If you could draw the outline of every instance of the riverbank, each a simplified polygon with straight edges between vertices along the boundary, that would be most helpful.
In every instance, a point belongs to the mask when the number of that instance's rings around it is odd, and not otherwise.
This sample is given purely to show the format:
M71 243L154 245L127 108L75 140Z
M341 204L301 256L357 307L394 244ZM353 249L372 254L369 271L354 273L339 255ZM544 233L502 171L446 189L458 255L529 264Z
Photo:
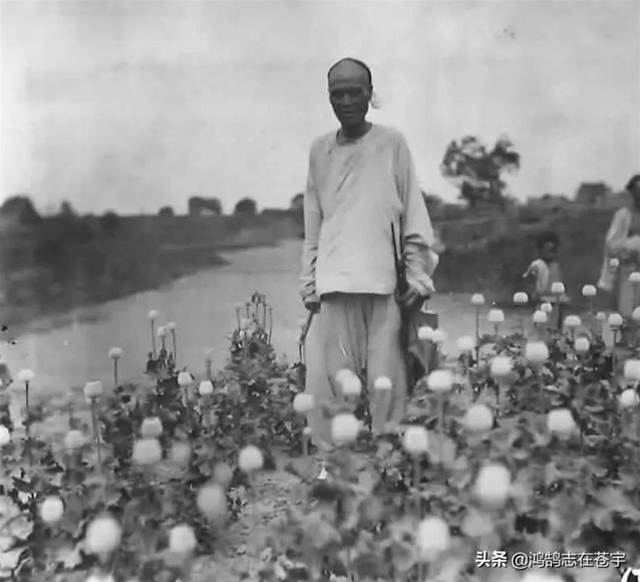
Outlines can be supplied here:
M228 264L221 254L231 251L271 246L288 237L298 235L295 221L286 216L273 218L227 216L162 218L158 217L122 217L115 231L104 232L99 222L84 218L49 219L40 226L0 233L0 256L1 260L0 301L1 323L8 327L10 335L19 335L27 331L32 323L43 317L55 319L79 308L88 308L146 291L157 289L199 271Z
M37 318L62 315L78 307L95 305L159 288L189 275L226 264L221 254L227 251L273 245L284 239L300 239L300 214L283 212L274 214L253 216L159 217L121 217L117 226L106 230L99 220L68 218L46 219L41 226L10 232L0 232L0 255L2 267L0 315L14 336L23 333ZM577 309L584 307L580 292L582 285L596 282L601 264L602 244L613 210L572 205L563 213L543 212L533 215L519 211L511 215L476 216L470 214L451 220L433 219L444 245L435 279L438 294L483 292L488 301L505 306L510 304L514 291L529 290L531 282L522 280L522 274L536 255L536 237L543 230L555 231L560 239L560 260L564 281ZM295 269L299 267L299 256L294 256Z

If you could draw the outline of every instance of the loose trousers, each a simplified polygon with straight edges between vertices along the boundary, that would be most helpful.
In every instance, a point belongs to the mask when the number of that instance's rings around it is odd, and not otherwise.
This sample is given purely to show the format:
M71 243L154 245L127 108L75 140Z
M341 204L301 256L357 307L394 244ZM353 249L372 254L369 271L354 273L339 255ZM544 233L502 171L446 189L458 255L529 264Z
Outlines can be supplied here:
M313 395L317 406L308 416L312 442L322 449L332 448L331 418L321 410L323 404L343 401L340 387L335 380L336 373L342 369L350 369L365 379L368 391L373 433L379 433L400 423L405 414L407 401L407 372L400 344L401 318L400 309L393 295L333 293L322 297L320 312L314 318L305 344L306 382L305 391ZM374 390L374 382L383 375L391 380L391 390Z

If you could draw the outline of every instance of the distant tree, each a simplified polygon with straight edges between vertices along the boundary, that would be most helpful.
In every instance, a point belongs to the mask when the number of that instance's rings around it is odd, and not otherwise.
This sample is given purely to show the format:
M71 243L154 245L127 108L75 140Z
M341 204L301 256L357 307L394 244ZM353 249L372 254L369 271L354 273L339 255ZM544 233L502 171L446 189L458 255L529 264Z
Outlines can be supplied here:
M234 214L255 215L257 212L257 206L256 201L251 198L245 197L237 202L236 206L235 204Z
M507 136L500 138L490 152L477 138L472 136L465 136L459 143L454 141L448 146L441 164L441 171L444 177L449 179L460 188L460 197L466 200L472 208L483 202L499 206L503 211L506 207L504 195L506 184L501 178L504 172L511 172L520 168L520 155L513 149L513 145Z
M25 195L17 195L8 198L0 208L0 215L11 218L23 225L33 225L38 224L43 220L36 210L29 196Z
M209 198L205 198L197 196L192 196L188 201L189 215L194 216L206 214L222 215L222 207L221 202L217 197Z
M58 215L62 217L76 217L77 215L71 204L66 200L61 203L60 208Z
M290 205L290 209L293 210L300 210L303 208L304 194L303 192L296 194L291 200Z
M159 210L158 214L160 217L164 217L166 218L175 216L174 209L170 206L164 206Z
M100 217L100 225L104 231L110 234L116 231L120 224L120 218L114 211L108 211Z

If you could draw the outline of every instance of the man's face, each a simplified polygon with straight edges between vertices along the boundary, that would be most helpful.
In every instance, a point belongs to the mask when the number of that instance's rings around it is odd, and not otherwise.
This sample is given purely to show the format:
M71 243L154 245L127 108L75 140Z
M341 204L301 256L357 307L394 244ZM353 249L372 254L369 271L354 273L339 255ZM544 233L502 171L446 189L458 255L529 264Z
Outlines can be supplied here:
M334 68L331 72L329 79L329 92L331 105L336 116L343 127L356 127L362 124L367 114L371 92L367 72L359 65L350 61L345 61Z
M548 241L543 245L541 255L544 260L554 260L557 255L557 248L556 244L552 241Z

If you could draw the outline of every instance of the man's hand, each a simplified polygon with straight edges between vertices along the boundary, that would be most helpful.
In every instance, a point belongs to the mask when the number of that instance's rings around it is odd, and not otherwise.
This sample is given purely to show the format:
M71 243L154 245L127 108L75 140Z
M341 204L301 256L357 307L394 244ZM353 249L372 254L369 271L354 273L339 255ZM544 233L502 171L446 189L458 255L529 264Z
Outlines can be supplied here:
M304 301L304 305L306 309L315 314L317 314L320 310L320 300L317 298L309 298Z
M424 296L416 289L410 285L409 285L405 293L398 296L398 302L403 306L409 309L417 308L421 307L425 300L429 298L428 296Z

